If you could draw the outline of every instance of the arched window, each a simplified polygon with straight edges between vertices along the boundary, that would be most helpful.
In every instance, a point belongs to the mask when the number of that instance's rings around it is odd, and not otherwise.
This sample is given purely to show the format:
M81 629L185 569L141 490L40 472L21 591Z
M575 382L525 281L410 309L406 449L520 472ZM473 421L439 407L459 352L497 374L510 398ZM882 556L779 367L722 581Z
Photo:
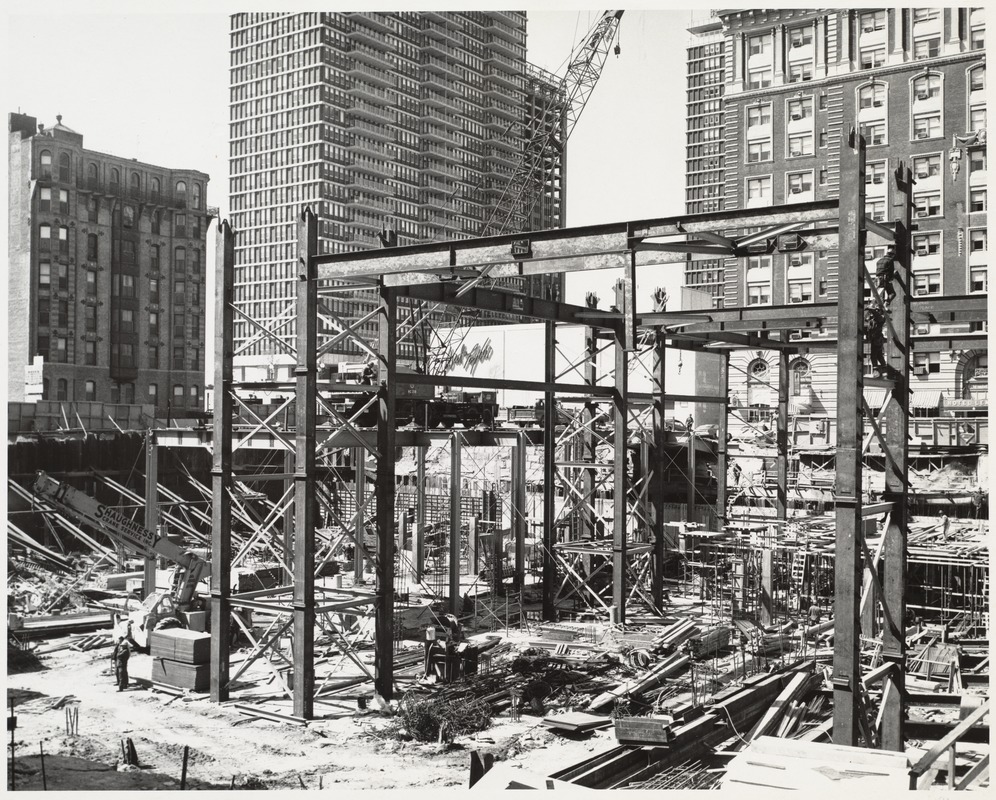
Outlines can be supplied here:
M199 389L198 385L192 385L189 390L190 406L195 408L199 406Z
M112 168L110 176L110 185L112 190L120 190L120 171L116 168Z
M70 156L66 153L61 153L59 159L59 180L62 182L69 182L71 179L71 163Z
M159 235L161 231L161 211L154 211L150 214L151 230L151 234Z
M747 407L770 407L770 389L769 385L770 370L766 361L762 358L757 358L748 365L747 386Z
M175 200L180 207L186 207L186 197L187 187L185 181L178 181L176 184L175 191L176 195Z
M87 235L87 259L91 261L96 261L98 257L98 237L96 233L91 233Z
M912 99L915 101L924 101L935 97L939 97L941 92L941 75L933 73L929 73L912 79Z
M987 396L988 388L988 354L977 354L966 363L962 373L962 399L981 400Z
M790 374L791 385L790 389L792 396L805 398L810 395L811 385L811 367L808 361L804 359L798 359L791 364L791 376Z
M886 84L882 83L872 83L862 87L858 90L859 108L879 108L884 107L886 94Z
M968 70L969 80L969 88L970 92L981 92L985 90L986 86L986 69L985 65L981 65Z
M40 179L49 180L52 178L52 152L45 150L40 152L40 172L39 177Z
M151 179L151 184L150 193L152 202L158 202L161 194L161 186L160 179L155 177Z
M131 175L131 192L133 198L137 198L140 196L141 188L141 178L138 172L133 172Z
M193 208L197 210L201 210L201 185L195 182L192 186L192 200Z

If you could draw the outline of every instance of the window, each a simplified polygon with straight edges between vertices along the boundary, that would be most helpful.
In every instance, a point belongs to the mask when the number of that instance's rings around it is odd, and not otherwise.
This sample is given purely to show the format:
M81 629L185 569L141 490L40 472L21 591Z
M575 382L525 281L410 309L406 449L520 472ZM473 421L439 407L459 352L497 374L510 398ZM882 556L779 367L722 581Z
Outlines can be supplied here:
M69 229L65 226L59 226L59 252L62 254L69 254Z
M39 212L50 212L52 205L52 192L51 188L45 187L40 189L39 198Z
M925 193L914 194L915 215L918 217L939 216L941 213L941 198L939 192L923 192Z
M970 33L970 50L985 50L985 28L973 28Z
M826 168L820 168L819 173L818 179L820 185L826 185L828 178L828 172Z
M174 236L185 237L186 235L186 215L182 214L174 214Z
M965 364L962 374L962 391L961 398L966 399L976 399L983 400L987 398L988 392L988 355L980 353L974 356Z
M970 174L979 172L983 172L987 170L987 155L986 150L982 149L969 150L969 170Z
M753 127L770 125L771 121L771 103L761 105L747 107L747 127L749 131Z
M788 136L788 148L790 157L812 155L814 151L813 146L813 134L805 133L803 134L792 134Z
M761 55L767 55L771 53L772 49L772 39L770 35L759 35L749 37L748 42L748 51L750 56Z
M886 14L885 10L874 11L861 13L859 18L862 33L869 33L885 29L886 18Z
M766 305L770 304L770 282L760 282L758 283L749 283L747 287L747 302L748 306L757 305Z
M813 38L813 32L810 26L796 28L790 29L788 33L789 37L789 42L790 48L795 49L803 47L812 44Z
M83 306L84 312L85 330L88 332L95 332L97 328L96 307L88 303L87 305Z
M192 252L192 256L190 262L191 271L195 274L200 274L201 270L201 251L195 248Z
M938 137L942 136L940 111L914 115L913 122L913 139L925 139Z
M97 364L96 351L96 342L87 340L84 344L84 364L90 366L94 366Z
M39 249L42 251L51 251L51 226L47 224L41 224L39 227Z
M940 155L931 155L927 156L921 156L913 158L913 171L917 179L924 179L939 175L941 171L941 159Z
M987 293L987 267L980 267L978 268L972 268L970 272L970 292L975 293Z
M174 249L174 271L178 273L184 273L186 270L186 251L185 247L179 246Z
M789 303L811 303L813 300L813 282L811 278L802 278L800 279L789 279L788 284L788 299Z
M866 163L865 180L865 184L878 185L885 184L886 162L881 161L879 162L870 162Z
M116 382L112 382L110 386L110 401L113 405L121 402L120 384Z
M913 18L914 22L927 21L938 18L938 9L934 8L915 8L913 11Z
M88 222L97 224L98 220L98 206L96 201L93 197L87 198L87 218Z
M38 303L38 308L37 312L38 316L38 325L41 327L48 327L50 324L50 300L46 298L39 298Z
M192 385L189 390L189 395L190 401L189 405L193 408L196 408L199 404L199 387L196 385Z
M151 233L155 235L161 235L161 211L153 210L150 215Z
M96 386L94 380L86 380L84 384L84 400L89 401L96 401Z
M922 101L940 96L941 88L941 76L937 74L929 74L917 78L912 82L913 98L917 101Z
M87 260L95 262L98 258L98 236L94 233L87 234Z
M160 270L160 249L159 245L150 245L150 268L155 271Z
M985 66L981 66L971 70L969 74L970 78L970 92L983 91L985 88L985 77L986 73Z
M970 212L979 212L986 211L987 207L987 190L983 189L979 189L970 191L970 197L969 208Z
M940 36L932 36L925 38L919 39L914 42L913 55L916 60L935 57L939 55L940 43Z
M161 198L161 184L160 179L155 177L151 179L150 186L150 200L153 202L159 202ZM157 229L155 232L158 233Z
M183 305L186 300L186 285L184 280L176 280L174 283L174 304L179 305Z
M748 150L747 159L748 163L756 163L771 160L771 147L770 138L748 143Z
M66 153L61 153L59 159L59 182L69 182L71 179L71 163L70 156Z
M970 115L969 130L977 133L986 130L986 106L978 106L970 109Z
M131 333L135 331L134 322L134 311L130 309L119 309L119 331L126 333Z
M160 301L159 284L159 280L153 277L150 281L150 302L158 304Z
M970 231L969 235L970 247L970 252L983 252L987 250L987 229L976 229Z
M858 91L859 101L859 108L877 108L884 107L886 95L886 85L882 83L875 83L864 86Z
M861 48L859 53L860 67L863 69L868 69L880 67L885 63L885 46L874 46L870 47Z
M922 375L940 372L940 354L936 352L930 353L926 351L921 353L914 353L913 364L913 370L915 375Z
M157 401L158 387L156 383L150 383L148 389L148 396L150 400L154 403Z
M788 173L787 177L788 195L794 195L812 192L813 188L813 180L811 171L796 173Z
M173 386L173 406L183 406L185 394L184 387L178 383Z
M771 189L771 177L759 177L757 178L748 178L746 182L747 196L748 204L759 205L766 205L771 203L772 196Z
M121 282L121 296L124 297L134 298L136 296L135 283L135 278L133 275L123 274L120 276Z
M754 89L766 88L771 85L772 71L770 68L763 68L761 69L753 69L748 72L748 89Z
M175 201L180 208L186 207L186 199L187 187L185 181L177 181L175 188Z
M922 257L941 253L941 234L939 233L918 234L913 237L913 244L916 255Z
M813 117L813 101L811 97L805 98L790 100L788 104L788 112L790 120L797 121Z
M43 261L39 263L39 287L49 287L51 282L51 262Z
M808 81L812 79L813 69L812 64L808 62L797 64L789 64L788 83L794 83L804 81Z
M811 389L811 367L808 361L804 359L797 359L792 363L790 368L791 372L790 379L791 384L790 389L792 396L799 397L808 397Z
M186 320L184 310L178 310L173 312L173 334L175 338L183 338L185 334L185 326Z
M62 291L68 291L69 286L68 275L68 265L57 263L54 268L55 286L56 289Z
M87 296L95 296L97 293L97 275L96 271L92 269L84 270L85 282L85 292Z
M195 210L201 210L201 185L195 182L192 186L192 205Z
M132 172L131 177L131 197L137 199L141 197L141 178L138 172Z
M915 296L920 296L939 295L941 292L941 276L939 270L926 270L914 272L914 280L914 292Z
M52 155L50 151L46 150L40 153L40 164L39 179L44 180L51 180L52 176Z
M769 305L771 301L771 268L772 260L770 256L759 256L747 258L745 278L746 288L747 305Z
M149 335L153 337L159 337L159 313L151 310L149 313Z
M886 127L884 121L874 121L876 122L862 123L859 126L859 132L865 139L867 145L881 145L886 143L885 139Z
M129 205L125 205L122 210L122 220L124 228L130 228L134 227L134 207Z
M866 215L875 221L881 222L885 221L885 199L874 199L866 201Z
M56 399L59 401L66 401L68 398L68 383L67 379L57 379L57 394ZM91 380L90 384L94 384Z
M119 350L118 362L122 368L135 368L134 347L131 343L120 343ZM112 350L117 347L119 345L112 345ZM115 356L112 351L112 358Z
M151 369L159 369L159 347L156 345L150 345L147 350L148 366Z
M174 345L172 353L172 368L175 370L183 370L185 367L185 348L181 345Z
M120 171L116 168L111 169L110 182L110 190L113 192L120 192Z
M754 407L766 408L770 407L771 389L769 385L769 375L770 371L767 363L761 357L753 361L748 365L747 376L747 404L749 408ZM761 418L748 416L748 421L761 421ZM762 419L767 420L767 415Z
M134 383L126 382L121 385L122 395L122 402L126 404L133 404L135 401L135 388Z

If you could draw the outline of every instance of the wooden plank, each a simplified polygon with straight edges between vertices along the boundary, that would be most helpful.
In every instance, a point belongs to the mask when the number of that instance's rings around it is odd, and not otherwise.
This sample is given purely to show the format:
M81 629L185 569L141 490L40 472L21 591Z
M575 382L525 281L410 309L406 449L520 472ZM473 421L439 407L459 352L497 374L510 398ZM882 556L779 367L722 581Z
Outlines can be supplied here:
M793 676L788 685L776 699L770 708L750 732L748 739L753 740L760 736L770 734L776 727L778 722L788 708L789 704L798 699L806 690L812 675L805 672L799 672Z
M965 790L971 787L973 783L982 780L988 776L989 768L989 755L988 753L977 763L976 763L955 787L955 790Z
M966 734L968 730L979 722L989 713L990 701L988 701L963 720L949 733L939 741L911 768L909 773L911 790L917 788L918 780L944 752Z

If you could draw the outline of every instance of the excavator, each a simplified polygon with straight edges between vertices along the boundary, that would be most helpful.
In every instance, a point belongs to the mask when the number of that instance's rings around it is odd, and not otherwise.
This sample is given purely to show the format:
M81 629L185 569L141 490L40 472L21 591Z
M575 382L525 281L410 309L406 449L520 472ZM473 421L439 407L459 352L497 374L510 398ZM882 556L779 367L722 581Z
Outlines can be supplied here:
M150 634L155 630L186 625L188 612L200 610L200 600L195 596L198 582L210 578L211 566L202 553L182 547L166 537L150 531L113 508L39 471L32 486L34 493L62 511L104 532L116 542L146 558L163 558L177 565L174 571L170 590L155 590L149 593L139 608L130 611L131 637L142 651L148 648Z

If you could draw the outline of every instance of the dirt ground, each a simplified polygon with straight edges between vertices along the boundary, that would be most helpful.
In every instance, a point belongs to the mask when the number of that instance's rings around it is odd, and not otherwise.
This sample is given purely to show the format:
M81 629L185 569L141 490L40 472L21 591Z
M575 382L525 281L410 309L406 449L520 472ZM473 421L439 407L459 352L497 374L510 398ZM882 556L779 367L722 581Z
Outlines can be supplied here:
M525 713L515 722L500 714L488 730L470 737L459 737L449 746L400 740L388 733L392 719L379 712L357 709L355 701L321 707L331 717L300 726L246 717L229 704L213 705L204 694L171 695L136 686L122 693L116 691L109 649L84 652L65 650L41 656L41 669L8 675L8 715L12 699L17 720L15 735L15 775L17 791L43 789L40 745L44 747L44 783L47 790L179 790L184 746L188 746L187 789L308 789L329 788L355 790L458 788L467 786L471 751L494 754L497 763L542 776L616 744L610 730L575 741L540 726L540 716ZM141 767L121 767L122 739L133 741ZM78 706L78 735L67 735L65 707ZM130 668L133 675L149 674L149 656L135 655ZM11 775L8 739L8 789Z

